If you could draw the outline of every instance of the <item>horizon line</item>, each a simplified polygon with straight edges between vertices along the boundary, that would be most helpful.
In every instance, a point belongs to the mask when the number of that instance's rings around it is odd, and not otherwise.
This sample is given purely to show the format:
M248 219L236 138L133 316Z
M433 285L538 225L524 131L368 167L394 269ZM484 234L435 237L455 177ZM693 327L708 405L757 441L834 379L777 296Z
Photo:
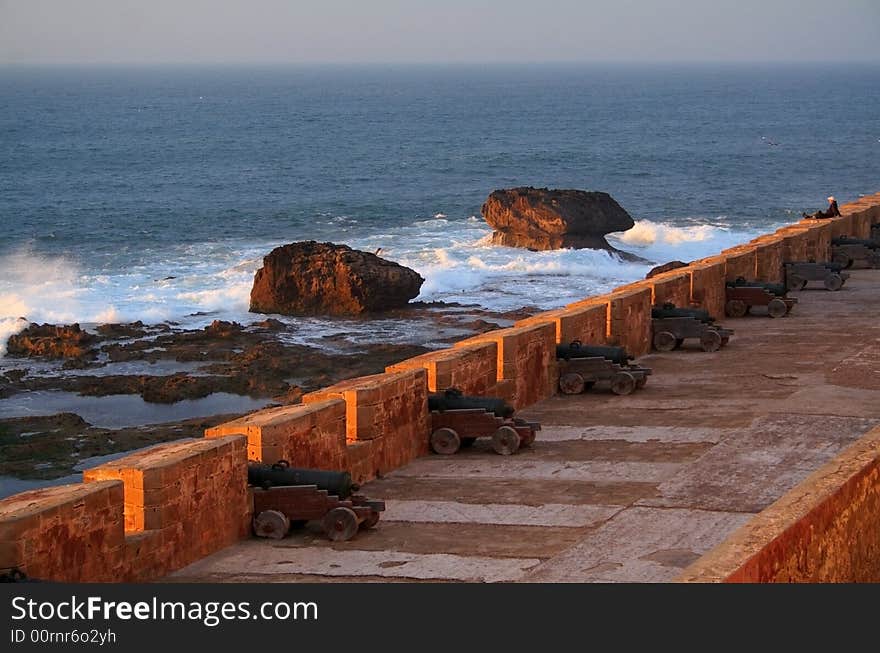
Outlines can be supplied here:
M87 66L294 66L345 66L349 67L390 66L412 67L419 66L542 66L563 65L567 66L588 65L637 65L652 66L675 65L880 65L879 59L824 59L806 60L784 59L704 59L700 60L684 59L574 59L519 61L435 60L413 61L338 61L332 60L298 61L275 60L201 61L168 60L148 61L141 60L107 61L96 60L52 61L0 61L0 66L44 66L48 67Z

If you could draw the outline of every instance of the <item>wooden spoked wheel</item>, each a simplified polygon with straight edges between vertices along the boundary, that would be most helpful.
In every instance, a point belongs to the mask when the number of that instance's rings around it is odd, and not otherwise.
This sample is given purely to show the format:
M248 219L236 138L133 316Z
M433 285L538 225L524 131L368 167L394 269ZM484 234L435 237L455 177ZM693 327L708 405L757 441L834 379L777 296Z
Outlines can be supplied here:
M837 291L841 289L844 283L842 278L839 274L835 273L829 273L823 281L825 288L831 291Z
M768 303L767 308L769 316L773 318L777 318L785 316L788 311L788 307L782 299L774 298Z
M267 510L259 513L253 520L253 526L254 532L257 537L276 539L281 539L285 537L290 529L290 521L286 515L279 511L275 510Z
M369 515L360 525L360 529L368 529L372 528L379 522L381 514L380 512L374 510L369 513Z
M509 426L501 426L495 432L492 437L492 446L496 453L503 455L510 455L517 452L520 447L521 440L519 435L515 429Z
M748 305L740 299L732 299L726 303L725 312L729 317L739 318L745 316L748 311Z
M561 393L569 395L579 394L583 392L585 388L585 381L582 375L577 373L567 373L562 375L559 380L559 388Z
M832 255L832 262L843 265L845 269L851 267L853 263L853 259L845 253L841 252L837 252Z
M346 507L337 507L326 513L322 520L323 529L328 538L333 541L346 541L352 538L356 533L358 529L358 520L354 511Z
M634 376L628 372L622 370L613 376L611 382L611 391L618 395L627 395L633 392L636 387L636 381Z
M676 348L677 344L677 339L673 333L666 331L661 331L654 334L653 343L656 350L663 352L669 352Z
M800 290L804 288L807 282L804 278L796 274L788 274L786 277L786 288L789 290Z
M712 329L708 329L701 335L700 339L701 345L704 351L709 352L716 352L722 345L722 336L716 331Z
M457 452L461 446L461 440L455 430L445 427L434 430L430 437L430 444L431 448L435 453L443 455L451 455Z

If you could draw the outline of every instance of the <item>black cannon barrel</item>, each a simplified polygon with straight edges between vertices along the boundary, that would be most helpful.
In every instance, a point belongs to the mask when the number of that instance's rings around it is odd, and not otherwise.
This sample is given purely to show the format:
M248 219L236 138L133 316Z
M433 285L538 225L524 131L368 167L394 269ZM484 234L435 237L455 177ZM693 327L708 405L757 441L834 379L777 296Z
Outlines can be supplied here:
M833 272L840 272L846 269L847 265L842 263L837 263L830 261L823 261L819 262L813 261L795 261L793 262L785 262L785 266L814 266L823 267Z
M842 237L833 238L831 242L832 246L861 245L871 249L877 249L880 245L876 240L868 239L858 239L845 236L840 236Z
M353 483L351 475L347 472L328 471L296 468L289 467L284 460L272 465L256 463L248 463L248 483L253 486L264 487L300 485L313 485L341 498L346 498L359 488Z
M756 281L751 281L740 277L733 281L729 281L725 284L729 287L756 287L761 288L773 295L781 297L786 296L787 292L785 285L780 283L772 283Z
M584 345L578 341L574 341L567 345L557 345L556 350L557 359L563 359L567 360L572 359L592 357L601 357L619 365L626 365L633 357L628 355L624 347L593 345Z
M702 309L680 308L670 304L665 304L662 306L652 308L652 319L658 319L671 318L692 317L706 323L710 323L714 322L714 318L709 315L708 311Z
M444 411L448 410L481 408L502 418L511 417L515 412L513 407L500 398L469 396L463 395L458 389L449 389L441 393L429 393L428 398L428 405L429 411Z

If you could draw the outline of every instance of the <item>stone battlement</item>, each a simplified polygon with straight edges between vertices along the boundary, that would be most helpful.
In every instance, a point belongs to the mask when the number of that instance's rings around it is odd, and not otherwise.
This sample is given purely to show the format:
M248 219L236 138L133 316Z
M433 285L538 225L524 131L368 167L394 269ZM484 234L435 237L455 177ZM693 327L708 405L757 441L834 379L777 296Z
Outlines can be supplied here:
M651 351L651 306L665 302L703 308L719 318L724 315L725 281L741 276L768 282L782 281L782 263L787 260L829 260L831 238L842 235L866 239L874 222L880 222L879 193L841 207L841 218L821 221L804 220L690 265L534 316L506 328L474 336L445 349L396 363L383 374L351 379L303 396L303 405L270 408L207 430L204 439L187 439L155 446L85 471L83 482L27 492L0 500L0 568L17 567L32 577L63 581L143 581L159 578L249 535L252 509L246 470L248 460L272 463L285 458L294 466L348 471L361 483L397 469L427 452L429 424L427 393L457 386L469 394L504 397L520 410L555 394L557 379L555 344L573 341L624 346L635 357ZM877 465L869 449L854 449L847 474L824 468L810 479L821 491L802 491L796 500L766 509L785 512L785 521L772 521L757 536L723 545L711 560L686 572L687 580L857 580L865 564L796 566L791 560L819 551L826 533L839 561L853 560L853 547L876 562L876 536L871 544L863 538L868 524L877 532L880 522ZM849 524L860 525L855 537Z

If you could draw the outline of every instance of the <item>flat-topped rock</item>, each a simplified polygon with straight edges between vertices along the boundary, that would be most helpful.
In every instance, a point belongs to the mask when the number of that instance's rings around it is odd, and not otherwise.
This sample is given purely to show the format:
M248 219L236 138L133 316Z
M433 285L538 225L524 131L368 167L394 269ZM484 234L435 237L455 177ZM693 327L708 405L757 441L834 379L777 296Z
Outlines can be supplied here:
M521 187L518 188L497 190L491 193L481 210L485 220L494 229L493 242L497 244L541 250L557 249L565 247L602 249L616 252L603 237L609 233L628 230L634 226L634 220L607 192Z
M344 245L308 241L289 244L274 249L263 260L263 266L256 272L250 298L250 312L292 315L324 315L343 316L385 311L404 307L418 295L424 279L413 270L370 253L356 250Z

